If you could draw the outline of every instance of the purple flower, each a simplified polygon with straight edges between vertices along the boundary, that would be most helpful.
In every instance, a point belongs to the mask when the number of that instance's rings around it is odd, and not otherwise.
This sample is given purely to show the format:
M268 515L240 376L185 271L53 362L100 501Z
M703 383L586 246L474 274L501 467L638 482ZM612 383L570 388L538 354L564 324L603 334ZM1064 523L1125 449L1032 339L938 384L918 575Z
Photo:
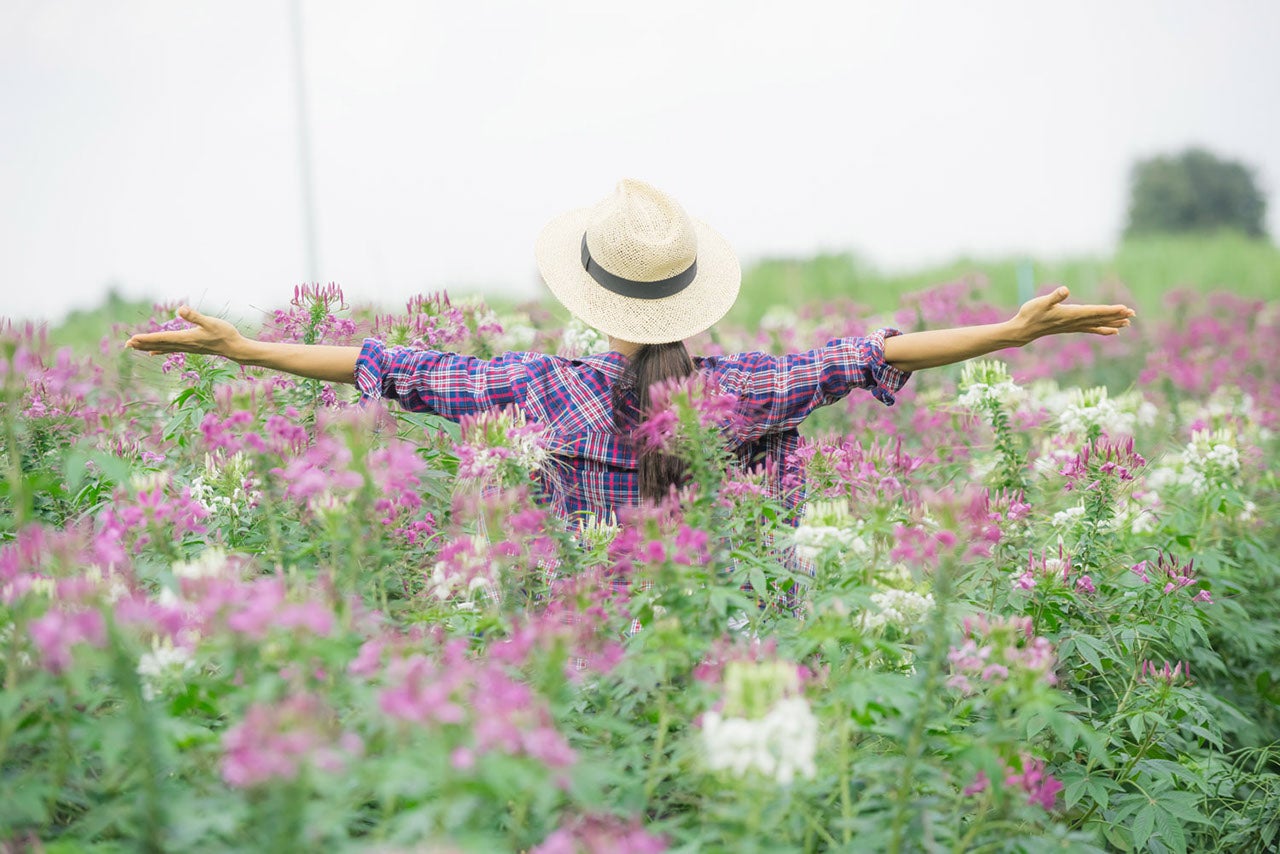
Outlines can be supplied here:
M28 627L31 637L40 654L43 666L52 673L63 673L72 664L71 647L82 642L100 648L105 645L105 626L101 613L96 610L83 610L69 613L59 609L51 609L42 616L31 621Z
M249 788L274 780L292 781L305 763L330 773L342 770L350 759L363 753L363 743L354 733L340 732L333 713L316 697L308 694L295 694L278 703L255 704L249 707L243 720L225 733L222 740L224 751L221 766L223 779L228 785L238 788Z
M1176 663L1171 667L1169 662L1165 661L1159 666L1152 662L1144 660L1140 667L1138 677L1140 681L1151 681L1162 682L1166 685L1172 685L1185 682L1190 684L1190 669L1189 662L1184 661Z
M542 843L531 850L529 854L661 854L669 849L665 838L648 833L637 818L624 821L616 816L604 814L589 814L572 818L546 838Z
M962 790L962 794L967 797L976 795L985 791L989 788L990 784L985 772L980 770L977 774L972 782Z
M1039 805L1048 812L1055 807L1057 794L1064 787L1059 781L1045 772L1045 762L1035 759L1024 753L1022 759L1022 771L1018 772L1011 769L1005 779L1005 786L1019 786L1026 792L1028 803Z
M671 409L662 409L652 413L635 427L632 436L641 446L662 450L668 450L674 442L678 433L679 421L676 412Z

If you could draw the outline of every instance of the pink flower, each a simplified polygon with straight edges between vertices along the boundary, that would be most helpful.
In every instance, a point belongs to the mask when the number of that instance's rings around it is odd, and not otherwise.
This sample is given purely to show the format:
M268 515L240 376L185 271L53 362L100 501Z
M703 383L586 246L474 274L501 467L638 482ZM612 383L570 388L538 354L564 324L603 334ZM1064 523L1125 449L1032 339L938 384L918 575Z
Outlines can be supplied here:
M1045 763L1024 754L1022 758L1022 772L1015 772L1011 768L1005 779L1005 786L1019 786L1027 793L1028 803L1037 804L1047 811L1051 811L1055 807L1057 794L1064 786L1053 777L1045 772Z
M407 659L395 661L388 670L389 687L379 694L379 706L388 716L409 722L422 723L461 723L465 718L464 708L452 697L464 684L469 674L464 667L443 668L419 653Z
M648 418L640 422L635 428L632 434L633 438L640 446L664 451L669 449L677 436L679 424L678 417L675 411L671 409L664 409L652 413Z
M1163 662L1163 667L1158 667L1155 663L1143 660L1139 673L1139 681L1155 681L1162 682L1167 685L1172 685L1184 682L1190 684L1190 669L1189 662L1176 662L1171 669L1169 662Z
M455 770L464 771L468 771L474 767L476 760L475 752L470 749L465 747L458 747L450 754L450 764Z
M72 663L71 648L78 643L86 643L99 649L106 644L105 626L101 613L96 610L82 610L70 613L54 608L29 623L28 629L32 639L38 649L44 668L55 674L64 672Z
M370 639L362 645L356 657L348 666L348 672L353 675L368 678L375 674L381 666L381 658L385 642L377 639Z
M363 743L354 733L340 732L335 736L337 725L332 713L318 698L308 694L295 694L278 703L256 704L249 707L242 722L232 727L222 737L224 753L221 765L223 779L228 785L238 788L248 788L274 780L292 781L305 763L329 772L341 771L350 759L363 753Z
M665 838L648 833L636 817L625 822L616 816L605 814L589 814L572 818L551 834L539 845L530 850L530 854L661 854L669 848Z
M989 788L990 784L985 772L980 770L970 784L963 789L962 794L967 797L976 795L985 791Z

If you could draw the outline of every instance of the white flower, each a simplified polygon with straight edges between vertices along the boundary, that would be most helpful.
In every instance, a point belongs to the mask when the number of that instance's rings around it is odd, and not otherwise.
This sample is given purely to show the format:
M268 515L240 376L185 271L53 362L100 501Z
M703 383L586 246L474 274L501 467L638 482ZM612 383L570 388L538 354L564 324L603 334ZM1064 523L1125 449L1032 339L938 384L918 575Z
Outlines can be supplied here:
M135 473L130 480L131 488L140 493L161 490L167 487L171 479L168 471L161 471L143 472Z
M326 489L310 498L308 502L308 508L312 513L322 516L331 515L340 518L345 518L347 514L347 508L351 499L349 495L340 496Z
M229 565L226 553L220 548L214 547L206 549L198 558L190 562L177 562L172 565L172 572L175 577L189 579L214 578L226 575Z
M1070 527L1083 517L1085 510L1084 505L1077 505L1054 514L1050 523L1055 527L1060 528Z
M794 329L798 324L799 320L795 312L785 305L775 304L768 308L759 323L761 329L767 331L779 331L787 329Z
M1106 387L1097 387L1090 389L1074 389L1070 401L1059 414L1058 421L1061 431L1070 434L1084 434L1095 427L1107 435L1131 435L1137 422L1136 414L1122 410L1118 404L1109 398Z
M793 538L796 555L802 559L812 560L825 550L831 548L845 549L855 554L862 555L869 553L870 547L866 541L853 530L832 525L802 523L794 529Z
M494 339L495 350L513 352L522 352L527 350L532 346L537 334L536 329L531 325L527 314L521 314L511 318L504 318L500 323L504 332Z
M866 612L861 616L864 628L876 628L887 625L894 625L904 630L908 630L921 623L923 619L933 608L935 603L931 594L922 595L911 591L895 589L888 590L870 595L871 601L878 608L877 612Z
M812 713L808 701L801 696L779 700L761 719L726 717L717 712L707 712L703 717L702 739L707 767L713 771L726 770L739 777L754 771L784 786L790 785L798 774L810 779L816 775L815 759L817 743L818 721Z
M568 357L582 356L608 352L608 339L598 331L588 326L576 317L572 317L562 334L560 348L560 355Z
M957 401L960 406L973 410L985 409L991 404L1007 407L1015 405L1026 397L1026 391L1011 380L1007 366L1003 362L983 360L966 362L962 374L960 386L963 391Z
M461 610L474 610L477 593L496 603L500 598L500 590L488 576L489 556L487 539L480 535L473 535L470 552L457 555L451 565L441 560L432 567L428 591L440 601L454 600L454 605Z
M1241 424L1256 423L1256 409L1252 396L1233 386L1221 386L1213 391L1207 400L1187 400L1179 403L1179 413L1182 421L1190 423L1200 422L1217 427L1224 426L1233 420Z
M1228 427L1215 430L1198 430L1193 433L1192 439L1179 454L1172 455L1159 466L1149 472L1146 479L1147 486L1154 490L1163 490L1171 488L1188 490L1195 495L1201 495L1212 486L1225 487L1231 483L1240 469L1240 460L1234 433Z
M225 512L234 517L239 517L242 511L258 501L261 497L260 490L245 491L244 487L251 473L251 464L243 453L238 452L223 460L221 467L210 454L206 454L204 472L193 479L189 487L191 495L209 513Z
M1004 405L1015 403L1021 398L1021 388L1011 382L1007 382L992 386L980 383L969 386L966 390L958 399L959 405L969 409L978 409L989 400Z
M525 470L532 472L538 471L549 457L549 452L542 442L539 435L530 430L524 430L513 436L512 453L512 458Z
M607 520L601 518L594 513L579 519L575 535L580 545L587 550L592 550L609 546L620 531L620 526L614 513L610 511Z
M141 655L137 669L138 675L142 677L142 691L144 698L149 701L157 696L164 683L178 679L188 670L194 666L190 651L182 647L175 647L171 642L155 640L152 645L152 650Z
M972 481L979 483L986 482L988 478L999 466L1000 460L994 452L985 454L976 454L971 457L969 467L969 476Z

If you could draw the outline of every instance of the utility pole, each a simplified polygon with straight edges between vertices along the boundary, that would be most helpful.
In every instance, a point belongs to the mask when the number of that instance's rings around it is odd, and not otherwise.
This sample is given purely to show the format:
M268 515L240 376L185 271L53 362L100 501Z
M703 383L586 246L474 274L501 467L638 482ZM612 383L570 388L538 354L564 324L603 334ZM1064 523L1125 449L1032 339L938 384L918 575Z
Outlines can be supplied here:
M304 240L307 282L319 282L311 150L303 40L301 0L290 0L293 44L298 152L302 198Z

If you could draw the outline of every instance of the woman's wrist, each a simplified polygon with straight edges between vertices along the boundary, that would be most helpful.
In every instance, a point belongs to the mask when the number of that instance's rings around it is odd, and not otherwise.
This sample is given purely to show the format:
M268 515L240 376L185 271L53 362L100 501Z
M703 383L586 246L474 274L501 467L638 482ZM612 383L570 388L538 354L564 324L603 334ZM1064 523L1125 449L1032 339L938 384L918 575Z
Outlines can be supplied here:
M256 353L260 348L260 342L242 336L226 344L225 351L221 355L242 365L247 364L252 364Z
M1022 347L1030 343L1039 337L1030 327L1028 323L1022 317L1015 317L1003 323L1002 336L1010 343L1006 346Z

